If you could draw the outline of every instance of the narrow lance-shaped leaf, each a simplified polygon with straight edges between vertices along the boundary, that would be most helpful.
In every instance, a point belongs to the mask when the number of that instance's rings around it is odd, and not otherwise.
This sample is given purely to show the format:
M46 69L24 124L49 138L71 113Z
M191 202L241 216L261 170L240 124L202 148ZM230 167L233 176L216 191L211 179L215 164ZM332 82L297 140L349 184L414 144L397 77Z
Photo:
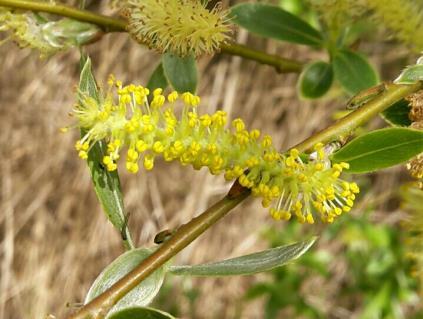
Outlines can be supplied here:
M85 299L85 303L87 303L111 287L115 283L141 263L146 258L151 254L151 250L144 248L138 248L126 252L116 259L103 270L93 283ZM161 267L128 293L111 309L106 318L110 318L111 315L121 310L132 307L144 307L148 305L158 293L163 282L166 271L165 267Z
M197 70L195 58L191 55L186 57L180 57L176 55L169 53L165 53L162 58L162 62L164 73L167 79L169 84L177 91L181 93L186 92L190 92L194 94L196 91L198 78L197 74Z
M378 76L376 72L367 60L367 59L360 55L349 50L340 50L334 54L332 63L334 71L335 77L346 91L351 94L355 94L370 87L375 86L378 82Z
M127 308L123 310L116 312L108 318L111 319L176 319L176 318L169 314L165 312L158 310L158 309L142 307L135 307L131 308Z
M302 72L298 81L297 88L298 92L302 98L314 99L323 96L329 89L333 81L333 70L331 65L325 62L321 61L317 61L310 64L305 67Z
M104 142L100 141L93 146L89 152L87 161L90 171L96 194L104 210L107 217L114 226L122 233L125 246L128 248L134 247L126 224L126 220L122 193L119 178L117 171L111 172L107 171L102 164L103 153L105 155L106 147ZM86 94L99 101L99 97L97 85L92 71L90 57L84 57L80 59L83 65L80 76L79 91ZM81 137L87 132L81 131Z
M332 156L333 162L346 162L350 164L350 168L345 172L352 173L364 173L374 171L396 165L402 163L423 152L423 131L404 128L387 128L374 131L356 138Z
M300 257L302 255L312 246L316 239L315 237L310 240L289 245L274 248L251 254L217 262L191 266L171 266L168 271L176 275L199 276L217 276L240 275L245 275L265 272L285 264Z
M286 11L279 7L271 5L258 3L242 3L231 8L232 21L251 32L264 37L290 42L307 45L322 45L322 34L307 23L296 16Z

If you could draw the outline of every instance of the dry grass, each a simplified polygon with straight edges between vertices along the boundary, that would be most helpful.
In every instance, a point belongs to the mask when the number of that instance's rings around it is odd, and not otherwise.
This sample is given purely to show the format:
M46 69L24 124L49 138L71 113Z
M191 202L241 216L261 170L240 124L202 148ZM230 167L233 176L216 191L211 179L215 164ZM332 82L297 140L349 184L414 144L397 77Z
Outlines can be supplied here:
M75 102L74 88L78 80L78 52L74 51L45 60L38 59L37 53L21 50L10 43L0 47L0 156L1 213L0 218L0 263L1 271L0 294L0 318L42 318L50 312L60 318L70 311L65 304L81 302L90 284L103 267L123 252L118 234L106 220L95 197L85 163L78 158L73 148L77 133L59 134L58 129L72 120L65 116ZM340 104L323 102L299 102L295 90L296 75L279 75L273 69L231 57L220 56L213 58L204 57L200 62L201 81L199 90L205 111L210 112L223 107L232 117L241 116L251 128L256 127L273 136L276 143L282 149L295 144L330 122L330 115ZM195 171L175 165L160 163L152 173L142 173L135 176L121 173L126 206L131 215L130 226L138 246L151 246L154 235L159 231L186 222L227 191L229 185L220 177L212 177L205 171ZM199 263L247 253L265 247L266 243L258 237L260 229L272 222L258 201L249 200L180 254L177 263ZM124 33L107 36L89 49L93 59L97 78L103 82L112 71L121 80L145 83L158 60L158 56L136 45ZM241 298L255 277L235 277L223 279L196 279L189 283L203 292L197 301L197 309L207 309L207 312L196 312L196 318L234 318L237 312L234 301ZM301 48L256 41L253 45L263 47L269 52L278 52L287 57L310 59L320 57L317 53ZM262 318L262 304L258 301L247 305L242 318ZM396 187L396 174L385 175L380 178ZM185 314L189 313L189 305L181 300L181 307ZM240 33L237 38L241 42L247 41L246 34ZM175 296L181 289L175 288Z

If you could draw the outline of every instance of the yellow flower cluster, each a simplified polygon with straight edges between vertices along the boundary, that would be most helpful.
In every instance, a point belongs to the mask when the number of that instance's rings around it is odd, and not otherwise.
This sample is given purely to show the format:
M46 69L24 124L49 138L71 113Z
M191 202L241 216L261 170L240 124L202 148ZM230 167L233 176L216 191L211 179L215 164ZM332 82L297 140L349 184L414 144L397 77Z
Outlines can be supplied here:
M137 41L161 52L169 52L181 56L192 54L196 56L206 53L211 54L218 50L221 44L228 40L230 29L227 23L228 22L227 13L216 7L210 11L205 8L204 2L195 0L128 0L124 13L127 17L129 22L128 31Z
M315 151L307 162L301 159L299 152L293 148L288 156L278 153L272 144L272 138L267 135L262 137L259 130L246 130L244 122L239 118L232 121L231 129L225 128L227 117L224 111L200 115L197 110L200 103L199 97L190 93L180 94L173 92L165 96L162 89L156 89L150 94L149 90L141 86L133 85L124 86L112 76L109 80L109 91L98 101L82 93L79 105L73 111L79 121L78 126L88 132L75 144L81 158L86 159L90 149L98 140L107 140L107 152L103 158L103 163L109 171L117 170L117 163L123 151L126 150L126 169L132 173L138 173L141 164L145 170L153 169L156 158L161 157L166 161L178 160L182 165L192 165L196 170L206 166L212 174L223 174L227 180L239 179L241 185L251 189L253 194L262 198L264 207L273 206L270 210L272 218L289 220L294 214L300 222L314 223L313 212L318 212L321 220L331 223L336 216L349 211L359 190L356 184L339 179L342 170L348 168L347 163L331 164L322 144L316 145ZM183 104L182 111L175 110L176 104Z

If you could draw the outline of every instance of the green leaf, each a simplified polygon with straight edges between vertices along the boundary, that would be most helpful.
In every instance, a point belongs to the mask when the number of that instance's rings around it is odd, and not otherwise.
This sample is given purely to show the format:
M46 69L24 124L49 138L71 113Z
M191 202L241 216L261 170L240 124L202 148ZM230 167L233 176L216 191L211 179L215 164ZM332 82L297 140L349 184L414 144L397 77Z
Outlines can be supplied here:
M297 84L297 89L301 97L305 98L312 99L318 98L324 95L329 89L333 81L333 73L332 66L326 62L320 61L309 63L305 68L304 68L300 76L299 80Z
M195 93L196 91L198 78L197 77L197 70L195 58L191 55L186 57L180 57L176 55L169 53L165 53L162 58L162 62L164 73L169 83L174 89L180 93L188 92Z
M163 64L161 63L160 62L153 72L147 84L147 88L152 92L153 90L157 88L161 88L164 90L168 86L168 82L163 69Z
M231 16L233 17L231 21L237 24L251 32L264 37L290 42L307 45L322 45L322 34L307 23L296 16L284 10L279 7L266 4L254 3L242 3L231 8Z
M336 78L347 92L353 95L363 90L376 85L378 82L378 75L366 58L356 53L349 50L340 50L334 55L332 63L334 69L334 73Z
M144 248L138 248L126 252L116 259L103 270L93 283L85 299L85 304L87 303L102 293L109 288L121 278L132 270L151 254L151 250ZM166 271L165 267L161 267L143 281L121 299L119 301L110 311L107 318L112 314L118 311L131 307L143 307L148 305L158 293L163 282Z
M399 84L412 84L423 80L423 60L421 57L417 62L417 64L406 67L402 72L394 81L394 83Z
M91 59L87 56L83 55L82 57L81 55L81 61L80 65L81 69L79 87L79 91L88 95L98 101L99 101L98 87L96 81L92 72L92 68Z
M310 240L289 245L282 246L247 255L217 262L191 266L171 266L168 271L176 275L201 276L217 276L240 275L245 275L268 271L277 267L279 267L293 260L298 258L302 255L312 246L316 239L315 237Z
M364 173L374 171L396 165L404 162L417 155L423 151L423 131L403 128L385 128L368 133L357 138L352 141L332 156L333 162L346 162L350 164L350 169L346 172L351 173Z
M410 126L412 122L409 118L410 107L408 102L404 99L401 99L401 100L395 103L383 112L381 114L382 118L388 123L393 126L402 126L406 127Z
M176 319L176 318L169 314L159 310L153 308L135 307L133 308L128 308L117 312L110 316L109 319Z
M126 225L125 217L125 213L122 194L119 177L117 171L111 172L107 171L102 164L103 155L106 151L106 146L104 142L100 141L93 146L89 152L87 161L90 171L96 194L102 206L107 217L117 230L123 233L123 237L124 243L127 248L133 247L132 240L128 229ZM89 57L82 57L81 62L83 65L80 76L79 91L88 95L98 101L100 99L96 82L92 72L91 61ZM81 136L84 136L87 132L81 131Z

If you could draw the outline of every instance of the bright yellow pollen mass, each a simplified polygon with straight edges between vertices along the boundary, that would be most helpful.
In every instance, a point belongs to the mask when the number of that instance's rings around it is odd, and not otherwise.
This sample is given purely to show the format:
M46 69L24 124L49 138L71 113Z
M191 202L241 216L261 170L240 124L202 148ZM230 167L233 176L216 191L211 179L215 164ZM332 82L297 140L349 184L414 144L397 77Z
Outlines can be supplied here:
M126 153L126 169L133 174L143 169L148 171L153 169L156 157L169 161L178 161L183 165L190 165L196 169L207 167L212 174L223 174L227 181L238 179L241 185L252 190L252 195L262 198L262 205L269 208L271 216L278 220L288 220L295 215L300 223L315 224L317 216L323 222L330 222L343 213L350 211L359 190L358 184L340 180L341 172L350 166L346 163L331 163L322 143L314 147L316 154L308 158L295 149L291 149L288 154L281 154L275 148L269 135L262 136L259 130L248 131L242 118L233 120L230 128L225 128L227 117L226 113L220 110L213 114L201 114L198 108L201 98L187 91L179 96L176 91L169 93L166 98L162 89L155 89L152 93L152 102L148 104L149 91L141 86L133 84L126 86L112 78L109 82L110 89L100 100L105 102L98 103L88 96L82 96L80 104L75 108L74 115L79 121L79 127L88 132L82 139L76 142L75 148L81 158L87 159L89 150L97 141L104 140L107 144L107 150L103 158L103 164L108 171L117 170L117 162L122 151ZM177 109L181 104L182 112Z

